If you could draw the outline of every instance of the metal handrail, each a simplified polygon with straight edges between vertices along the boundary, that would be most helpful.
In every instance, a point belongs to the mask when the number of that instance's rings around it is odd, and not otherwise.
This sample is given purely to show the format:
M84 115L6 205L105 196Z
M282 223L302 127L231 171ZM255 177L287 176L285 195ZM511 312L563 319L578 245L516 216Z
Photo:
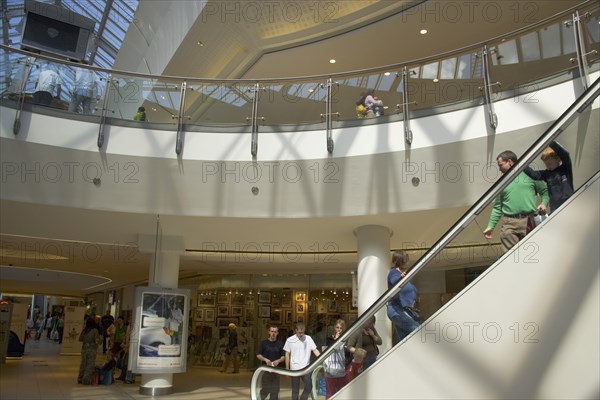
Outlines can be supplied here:
M485 193L478 200L415 264L403 279L383 294L337 339L335 343L345 342L353 335L358 332L367 321L390 300L416 275L431 261L467 226L484 210L486 206L528 166L562 131L600 95L600 78L598 78L529 148L517 162ZM321 366L322 362L336 350L337 346L333 344L319 355L315 362L301 370L290 371L264 366L259 366L253 376L251 383L251 396L253 400L258 399L256 390L258 382L263 373L270 372L292 377L298 377L311 373Z

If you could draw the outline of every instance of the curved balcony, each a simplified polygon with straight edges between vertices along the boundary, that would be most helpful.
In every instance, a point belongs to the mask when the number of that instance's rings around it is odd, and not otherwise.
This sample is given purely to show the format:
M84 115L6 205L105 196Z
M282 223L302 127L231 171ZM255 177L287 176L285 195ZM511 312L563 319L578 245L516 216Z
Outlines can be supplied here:
M209 80L145 75L87 67L1 46L4 57L13 60L10 81L2 82L2 136L4 233L40 238L55 237L99 243L135 244L139 232L153 233L157 214L167 233L183 234L190 254L215 248L231 250L239 243L256 243L257 225L264 232L277 232L277 243L294 243L301 254L328 251L341 257L323 270L352 271L357 244L352 230L365 224L381 224L393 228L392 246L399 249L408 243L424 250L499 177L494 157L507 147L521 154L598 75L598 8L593 4L558 15L521 31L438 56L344 74L269 80ZM42 60L56 65L65 83L61 96L46 107L30 103ZM87 68L98 76L91 114L68 111L75 68ZM356 119L355 103L361 92L372 89L385 103L384 116ZM64 211L73 219L107 223L106 229L71 229L71 233L59 233L57 215ZM564 145L576 149L582 168L593 168L598 148L571 141ZM45 223L25 229L19 221L35 212ZM148 117L143 123L132 119L139 105L146 108ZM467 242L488 245L476 229ZM272 242L273 237L260 237L258 243ZM232 273L244 268L231 266ZM273 263L273 271L283 264ZM323 265L307 267L322 270Z

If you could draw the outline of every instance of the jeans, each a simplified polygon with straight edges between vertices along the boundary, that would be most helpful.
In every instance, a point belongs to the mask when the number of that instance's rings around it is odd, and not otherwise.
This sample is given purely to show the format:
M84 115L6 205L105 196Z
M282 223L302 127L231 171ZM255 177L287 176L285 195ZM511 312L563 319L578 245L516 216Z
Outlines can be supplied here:
M302 379L304 386L303 392L299 400L307 400L312 394L312 383L311 374L309 373L300 377L291 377L292 396L292 400L298 400L300 381Z
M402 340L412 332L419 327L419 324L412 319L405 311L400 311L395 308L389 303L387 306L387 314L390 319L395 327L396 337L396 343Z
M280 375L275 373L264 372L262 379L262 386L260 392L261 399L265 400L269 396L270 400L278 400L278 397L280 389Z

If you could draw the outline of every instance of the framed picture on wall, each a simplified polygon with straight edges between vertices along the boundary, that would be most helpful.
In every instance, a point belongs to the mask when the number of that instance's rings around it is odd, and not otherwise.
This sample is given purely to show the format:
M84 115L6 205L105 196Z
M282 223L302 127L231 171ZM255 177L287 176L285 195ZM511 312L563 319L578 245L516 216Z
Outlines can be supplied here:
M244 320L247 322L252 322L256 320L256 313L254 309L255 308L247 308L245 309L245 313Z
M282 314L281 309L277 309L273 308L272 307L270 315L270 319L272 323L278 323L278 324L282 322Z
M258 296L258 303L261 304L270 304L271 302L271 292L266 292L262 291Z
M243 314L243 307L241 306L231 306L231 316L242 316Z
M346 302L340 302L338 305L338 311L341 313L347 313L348 311L348 303Z
M301 314L303 314L305 311L305 304L303 303L297 303L296 306L296 313Z
M306 295L304 291L297 291L295 297L296 302L304 302L306 299Z
M260 306L259 309L259 317L262 318L270 318L271 311L271 307L269 306Z
M282 293L281 303L281 307L287 308L291 308L292 306L292 297L291 293L284 293L283 295Z
M217 315L218 317L227 316L229 315L229 306L224 305L221 305L217 306Z
M337 300L330 300L329 303L328 308L328 312L337 312Z
M203 321L204 319L204 309L200 308L197 308L195 311L195 320L198 321Z
M199 294L197 298L197 306L212 306L214 307L216 303L216 296L213 294Z
M296 322L299 323L305 323L305 316L303 315L297 315L296 318Z
M214 322L215 320L215 309L213 308L209 308L211 309L205 309L204 312L204 322Z
M229 296L227 292L219 292L217 295L217 304L229 304L230 302Z
M293 323L292 314L292 310L290 309L286 309L285 312L285 318L284 323L287 324L291 324Z
M244 305L245 303L245 295L243 294L232 294L231 297L231 305Z
M281 297L275 294L273 294L271 300L271 305L276 307L280 306L281 302Z

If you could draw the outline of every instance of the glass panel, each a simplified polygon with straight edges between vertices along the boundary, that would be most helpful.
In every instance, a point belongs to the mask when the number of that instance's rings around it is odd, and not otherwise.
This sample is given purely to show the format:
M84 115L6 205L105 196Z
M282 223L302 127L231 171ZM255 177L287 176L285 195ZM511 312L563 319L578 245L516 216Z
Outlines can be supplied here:
M524 63L525 62L537 60L541 59L540 51L540 47L537 32L532 32L527 34L520 38L521 49L523 56Z
M426 72L429 67L425 66L409 66L411 72L408 83L408 99L411 110L418 110L464 102L469 105L484 94L478 89L484 85L481 76L481 57L477 57L473 51L465 54L459 54L452 58L446 59L441 63L442 71L439 79L433 80L433 75ZM423 71L423 78L419 78L416 71ZM402 90L401 85L398 90ZM437 68L437 62L434 67Z
M252 107L253 93L249 84L227 84L211 83L203 84L194 82L187 85L186 98L185 123L200 125L207 125L211 126L218 125L241 126L246 126L250 123L246 118L252 118Z
M501 43L497 45L497 50L496 57L492 57L492 65L504 65L515 64L519 62L519 56L517 50L516 42L514 39L506 42Z
M453 58L449 59L443 60L441 64L440 79L454 79L456 74L457 58Z
M172 125L177 124L177 118L179 114L180 100L180 84L176 81L165 79L136 78L128 76L113 75L107 90L108 97L107 116L115 118L130 120L136 119L140 106L145 108L145 122L162 123Z
M438 74L438 67L439 63L438 62L434 62L434 63L427 64L423 66L421 79L433 79L437 78Z
M577 64L570 61L575 55L573 26L564 24L564 17L549 23L545 26L538 27L528 32L524 32L521 36L497 44L499 51L492 58L490 69L490 79L494 82L500 82L502 90L516 89L523 94L540 88L532 82L556 75L577 68ZM518 40L521 45L522 59L518 58L514 44ZM562 37L562 48L560 45L561 41L557 41L557 37ZM564 79L570 79L568 75L563 75ZM543 51L540 55L540 46Z
M402 93L397 90L400 78L395 70L386 70L378 73L365 76L359 76L345 77L341 79L335 79L337 84L334 88L334 102L332 108L334 112L339 112L339 121L386 116L390 116L396 113L396 105L402 103ZM360 107L357 110L357 102L361 102L364 104L368 94L372 94L375 104L364 108ZM370 121L380 123L388 120L379 119Z
M545 28L539 30L542 48L542 52L543 58L547 58L556 57L561 55L560 36L560 23L556 23Z
M583 27L585 48L588 54L587 59L589 63L597 65L600 59L600 9L597 8L590 12L589 18L585 19L585 23Z

